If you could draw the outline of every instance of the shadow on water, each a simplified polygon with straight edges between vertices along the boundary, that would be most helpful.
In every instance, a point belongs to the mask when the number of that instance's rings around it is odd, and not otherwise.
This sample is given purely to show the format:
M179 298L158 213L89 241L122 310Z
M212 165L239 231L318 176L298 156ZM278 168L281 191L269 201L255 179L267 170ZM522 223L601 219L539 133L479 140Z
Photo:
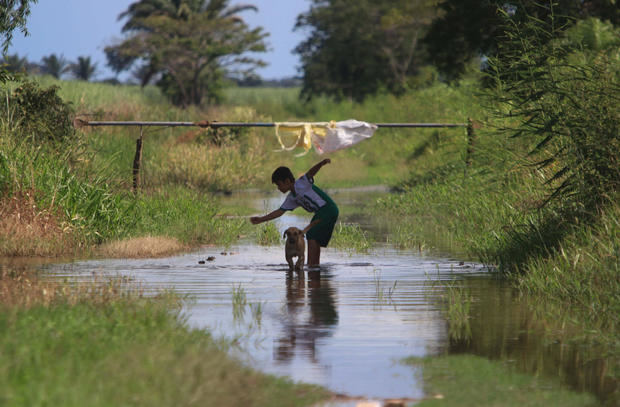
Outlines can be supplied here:
M605 350L585 340L566 340L556 333L561 327L481 265L424 253L399 251L387 246L379 246L369 253L352 254L330 248L323 251L321 269L307 271L302 275L288 273L282 248L259 246L248 241L229 248L206 248L194 253L162 259L108 260L79 261L38 267L56 276L88 281L96 276L121 274L135 279L154 292L162 288L171 288L194 299L186 310L189 324L232 339L242 350L237 354L257 369L300 381L322 385L337 393L374 398L398 398L421 399L425 394L418 366L403 365L400 361L409 356L421 357L450 353L469 353L512 363L523 371L557 377L577 390L592 392L609 405L618 399L617 359L605 356ZM465 335L454 335L446 318L444 294L455 284L463 288L472 299ZM342 217L362 219L358 203L373 198L367 190L357 195L350 192L339 196L339 204L345 206ZM278 206L283 196L231 197L249 202L259 211ZM305 214L288 214L277 220L279 229L307 224Z

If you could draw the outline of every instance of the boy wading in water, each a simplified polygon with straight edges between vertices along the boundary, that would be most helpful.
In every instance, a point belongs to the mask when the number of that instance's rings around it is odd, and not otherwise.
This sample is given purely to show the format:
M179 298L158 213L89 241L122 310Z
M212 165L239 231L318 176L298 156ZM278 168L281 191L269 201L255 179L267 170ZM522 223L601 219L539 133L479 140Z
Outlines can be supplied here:
M296 181L289 167L279 167L272 173L272 183L276 184L279 191L288 194L280 208L273 211L263 216L250 217L251 224L257 224L278 218L287 211L292 210L300 206L314 215L309 225L302 230L306 236L308 249L307 262L308 266L316 266L320 264L320 253L321 247L327 247L337 220L339 212L338 207L326 193L314 185L314 177L323 166L331 162L331 159L325 159L312 167Z

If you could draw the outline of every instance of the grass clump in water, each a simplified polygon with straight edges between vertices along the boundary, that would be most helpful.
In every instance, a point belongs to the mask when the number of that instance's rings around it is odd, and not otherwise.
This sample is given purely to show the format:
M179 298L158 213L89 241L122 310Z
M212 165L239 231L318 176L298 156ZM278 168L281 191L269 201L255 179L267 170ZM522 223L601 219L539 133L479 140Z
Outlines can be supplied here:
M335 248L344 249L350 253L359 252L365 253L369 251L372 245L367 236L367 233L357 224L347 224L342 222L338 222L334 230L332 240L330 241L330 245Z
M257 231L257 241L259 245L266 246L271 246L278 245L283 237L277 227L274 222L267 222L258 226Z

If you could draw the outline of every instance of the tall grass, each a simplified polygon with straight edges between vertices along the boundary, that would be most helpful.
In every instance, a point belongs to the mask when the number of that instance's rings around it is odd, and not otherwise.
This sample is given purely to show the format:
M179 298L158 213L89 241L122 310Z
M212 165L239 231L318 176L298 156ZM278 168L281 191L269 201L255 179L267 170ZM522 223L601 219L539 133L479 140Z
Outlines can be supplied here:
M196 246L202 244L214 244L229 245L236 241L241 233L246 230L248 224L244 219L219 217L218 215L219 209L213 197L206 194L200 194L185 188L177 187L163 190L157 190L139 195L136 201L135 211L133 215L136 220L136 225L129 235L136 236L153 235L174 237L189 246Z

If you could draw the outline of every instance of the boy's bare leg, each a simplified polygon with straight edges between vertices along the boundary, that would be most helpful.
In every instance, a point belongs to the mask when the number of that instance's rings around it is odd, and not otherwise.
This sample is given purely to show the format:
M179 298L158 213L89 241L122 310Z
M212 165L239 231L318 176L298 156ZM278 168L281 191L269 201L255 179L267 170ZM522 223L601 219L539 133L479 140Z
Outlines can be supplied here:
M308 240L308 266L320 265L320 246L317 240Z

